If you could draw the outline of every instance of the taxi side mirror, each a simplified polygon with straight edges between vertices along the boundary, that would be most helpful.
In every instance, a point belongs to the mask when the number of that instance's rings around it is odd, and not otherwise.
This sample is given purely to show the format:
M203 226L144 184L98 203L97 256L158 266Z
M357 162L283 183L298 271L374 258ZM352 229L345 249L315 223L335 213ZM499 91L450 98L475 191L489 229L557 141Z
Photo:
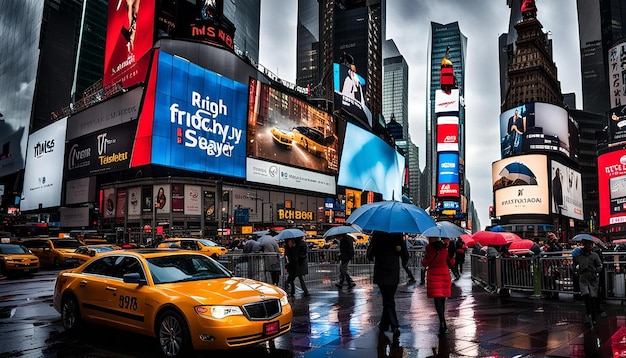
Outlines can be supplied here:
M123 282L126 283L135 283L139 285L139 286L146 285L147 285L147 280L145 279L141 279L139 273L128 273L123 276Z
M96 255L95 251L91 251L90 253L89 251L89 256L94 257Z

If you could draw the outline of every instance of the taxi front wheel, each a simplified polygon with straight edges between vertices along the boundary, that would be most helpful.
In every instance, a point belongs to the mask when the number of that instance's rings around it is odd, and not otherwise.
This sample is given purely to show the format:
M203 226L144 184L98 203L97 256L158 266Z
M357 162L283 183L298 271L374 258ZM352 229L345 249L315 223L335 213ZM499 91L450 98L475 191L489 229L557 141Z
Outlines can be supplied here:
M189 330L183 317L177 312L171 310L163 313L160 317L157 327L157 336L162 353L166 357L181 357L186 356L191 350L191 344Z
M62 300L61 311L61 316L63 327L68 331L75 331L80 326L81 322L80 312L76 298L72 295L68 295Z

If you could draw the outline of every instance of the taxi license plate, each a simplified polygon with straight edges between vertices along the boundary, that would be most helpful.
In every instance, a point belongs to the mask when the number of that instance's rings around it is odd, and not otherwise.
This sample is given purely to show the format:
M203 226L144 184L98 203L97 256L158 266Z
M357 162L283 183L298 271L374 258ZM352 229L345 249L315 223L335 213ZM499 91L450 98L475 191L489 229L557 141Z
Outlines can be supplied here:
M279 321L275 321L273 322L269 322L264 324L263 327L263 334L266 335L273 335L278 333L279 331Z

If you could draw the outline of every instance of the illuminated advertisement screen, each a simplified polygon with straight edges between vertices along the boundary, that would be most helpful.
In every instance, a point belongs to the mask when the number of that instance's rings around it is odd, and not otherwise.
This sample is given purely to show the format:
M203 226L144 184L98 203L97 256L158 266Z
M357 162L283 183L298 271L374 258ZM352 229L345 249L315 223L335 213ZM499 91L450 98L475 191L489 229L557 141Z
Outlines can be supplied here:
M129 87L145 80L148 63L147 56L142 60L152 47L154 42L155 1L136 1L114 0L109 2L106 37L103 83L104 86L122 81L123 87Z
M170 38L187 39L199 41L230 50L234 50L234 40L233 42L235 28L232 22L224 16L223 0L216 0L210 1L161 1L158 9L157 26L160 36L164 37L166 33Z
M598 160L598 178L599 202L600 226L607 226L613 224L619 224L626 223L626 150L621 149L615 151L599 155Z
M20 210L24 211L38 209L40 205L45 208L60 206L61 202L61 195L63 183L63 169L62 165L65 153L65 139L67 123L67 118L63 118L35 132L29 136L24 176L23 191L23 198L20 203Z
M247 148L248 156L272 161L333 175L337 175L338 163L338 138L336 132L336 124L333 116L294 97L290 96L255 79L251 79L249 90L248 123L247 129L249 138Z
M66 149L67 154L65 163L66 177L71 179L109 172L113 172L128 169L130 164L130 154L132 150L137 123L135 121L108 128L67 142Z
M549 104L536 102L522 105L503 112L500 117L501 157L505 158L516 155L525 154L534 151L549 151L558 152L568 157L575 158L578 145L577 139L571 139L569 125L570 120L567 111L563 108Z
M495 216L502 216L520 214L549 214L550 198L549 199L548 180L547 159L545 155L524 155L505 159L492 163L492 176L493 190L495 197Z
M458 125L459 121L458 117L452 116L442 116L437 118L437 151L440 152L459 151L459 139L458 135L459 131L459 127Z
M382 194L384 200L401 200L405 163L405 158L380 138L373 134L351 123L347 123L345 138L348 139L344 144L340 162L339 173L337 183L339 185Z
M624 69L626 65L626 41L610 48L608 53L609 61L609 74L608 72L609 79L610 107L614 108L619 106L626 105L626 73Z
M442 197L458 197L460 192L459 183L459 157L458 153L438 153L438 169L437 178L438 192L437 196Z
M212 173L241 178L245 177L246 146L247 86L200 67L181 58L160 51L158 58L158 69L154 115L151 161L154 164L194 171Z
M435 113L443 113L447 112L452 113L458 113L460 108L459 97L459 89L454 89L448 94L441 90L435 90Z
M584 218L583 212L582 189L582 178L580 173L556 161L551 161L551 188L552 192L551 203L551 213L560 214L574 219L583 220Z
M371 110L366 106L365 99L366 83L364 79L350 68L336 63L333 64L334 76L334 109L342 109L371 128L373 124Z

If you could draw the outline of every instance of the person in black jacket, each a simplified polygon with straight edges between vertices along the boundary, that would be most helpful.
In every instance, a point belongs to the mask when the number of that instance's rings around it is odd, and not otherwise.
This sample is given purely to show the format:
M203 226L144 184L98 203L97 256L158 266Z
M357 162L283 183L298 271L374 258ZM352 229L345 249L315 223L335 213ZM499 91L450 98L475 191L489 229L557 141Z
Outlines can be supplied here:
M401 260L403 265L409 260L409 254L402 233L387 233L375 231L371 237L367 253L367 259L374 262L374 267L373 282L378 285L382 298L382 313L380 322L378 326L381 333L390 329L395 336L400 336L399 323L395 307L395 294L400 278L400 271Z
M349 263L354 256L354 241L352 236L344 234L339 237L339 247L340 269L339 282L335 283L338 288L342 288L345 280L349 288L353 288L356 285L348 271L348 267Z
M286 241L285 253L287 262L286 266L288 274L287 285L286 289L292 297L295 295L295 282L296 276L299 280L300 284L304 296L310 296L303 276L308 274L308 247L303 238L291 238Z

